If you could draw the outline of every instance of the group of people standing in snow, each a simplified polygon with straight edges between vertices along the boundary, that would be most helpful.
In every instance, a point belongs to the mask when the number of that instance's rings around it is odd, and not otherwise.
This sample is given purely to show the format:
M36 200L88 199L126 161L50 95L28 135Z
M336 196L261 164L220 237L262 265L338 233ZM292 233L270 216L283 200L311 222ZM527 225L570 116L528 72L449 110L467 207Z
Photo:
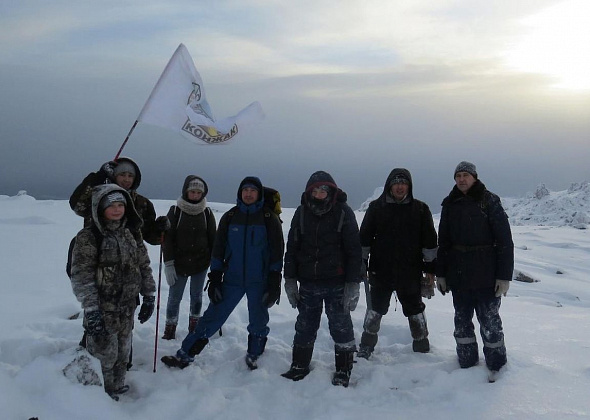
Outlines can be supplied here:
M190 284L189 331L177 353L160 359L169 367L186 368L205 347L246 294L248 304L248 342L245 361L250 369L256 369L269 335L269 308L279 301L284 271L284 289L290 305L298 310L290 369L281 375L296 382L308 375L322 312L326 311L336 358L332 384L348 387L355 355L369 360L376 348L382 317L387 314L394 292L408 321L415 352L430 352L424 300L433 296L435 285L443 295L450 291L453 296L456 348L460 366L465 369L478 363L479 354L473 321L474 312L479 322L486 365L493 375L507 362L500 311L501 296L507 292L513 272L513 246L509 222L498 197L486 189L472 163L462 161L454 170L455 187L443 201L438 237L429 207L414 197L411 173L403 168L393 169L386 180L383 193L369 205L359 229L354 212L347 204L347 196L326 171L311 174L291 222L285 250L281 220L265 203L264 186L258 177L245 177L238 187L236 205L222 216L218 226L212 211L207 206L208 183L194 174L184 180L180 198L165 216L156 217L152 202L136 193L141 177L137 164L127 157L104 164L98 172L88 175L70 198L71 209L85 218L84 229L78 233L72 256L72 287L84 310L85 341L89 352L101 361L106 392L115 399L128 390L124 377L130 360L134 311L142 294L143 302L137 319L143 323L153 314L156 289L143 239L151 244L162 244L166 279L169 285L164 339L175 339L181 301L186 284ZM367 306L360 343L357 349L351 315L359 300L361 283L365 284ZM207 277L208 306L201 317L203 287Z

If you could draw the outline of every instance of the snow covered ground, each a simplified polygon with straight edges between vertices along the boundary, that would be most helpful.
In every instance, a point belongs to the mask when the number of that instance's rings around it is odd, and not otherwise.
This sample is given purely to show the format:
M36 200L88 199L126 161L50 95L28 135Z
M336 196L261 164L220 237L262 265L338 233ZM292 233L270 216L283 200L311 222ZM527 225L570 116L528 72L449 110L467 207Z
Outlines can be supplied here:
M260 358L258 371L249 371L243 360L247 343L247 310L244 300L225 324L222 337L214 337L195 363L185 370L169 370L158 361L163 354L174 354L187 327L188 292L181 306L180 338L171 342L159 340L157 372L153 373L155 315L148 323L134 327L134 366L126 378L132 390L115 403L97 386L83 386L66 378L61 371L73 358L82 332L81 319L68 319L80 310L64 271L68 244L83 222L70 211L67 201L40 201L26 195L11 197L0 195L0 266L2 291L0 297L0 419L79 419L349 419L372 418L405 419L583 419L590 418L590 232L578 218L575 227L561 215L589 211L588 187L583 184L580 190L504 200L513 226L517 271L535 281L529 283L514 281L501 309L509 361L497 383L489 384L483 364L467 370L459 369L454 349L452 304L450 296L437 295L426 302L432 351L427 354L413 354L408 324L397 304L384 319L376 352L370 361L360 359L353 369L351 386L347 389L330 385L334 355L325 317L318 335L310 375L301 382L288 381L279 375L289 368L296 311L289 306L283 293L281 305L271 308L270 335L265 354ZM359 340L366 303L363 296L353 316L356 336ZM164 312L168 286L162 278L159 336L163 333ZM148 246L157 282L159 247ZM172 201L154 201L158 214L165 214ZM217 219L232 205L212 203ZM285 235L294 210L286 208L283 215ZM359 223L364 213L357 212ZM557 196L567 197L567 204Z

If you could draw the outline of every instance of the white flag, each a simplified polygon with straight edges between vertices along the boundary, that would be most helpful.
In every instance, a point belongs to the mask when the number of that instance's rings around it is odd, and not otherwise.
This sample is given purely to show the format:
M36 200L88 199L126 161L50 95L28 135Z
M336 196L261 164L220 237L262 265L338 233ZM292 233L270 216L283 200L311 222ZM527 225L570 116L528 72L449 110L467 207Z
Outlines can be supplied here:
M217 121L214 117L206 98L202 80L186 47L181 43L174 53L157 82L137 119L138 121L174 130L193 140L200 140L209 144L218 144L227 142L236 136L240 127L260 121L264 116L259 102L254 102L234 116L221 119Z

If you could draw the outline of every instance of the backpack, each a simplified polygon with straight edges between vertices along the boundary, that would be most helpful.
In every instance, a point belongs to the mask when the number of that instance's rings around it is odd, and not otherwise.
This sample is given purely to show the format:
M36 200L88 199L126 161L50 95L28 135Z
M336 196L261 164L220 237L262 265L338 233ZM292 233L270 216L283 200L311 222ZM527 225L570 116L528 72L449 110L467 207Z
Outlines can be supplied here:
M263 187L264 208L276 214L280 221L283 222L280 217L281 212L282 214L280 193L275 189L268 187Z
M71 279L72 259L73 249L75 245L76 241L77 235L72 238L70 242L67 257L66 268L66 272L67 276ZM91 230L94 235L95 239L96 239L98 252L100 252L103 236L98 229L93 223L91 226Z

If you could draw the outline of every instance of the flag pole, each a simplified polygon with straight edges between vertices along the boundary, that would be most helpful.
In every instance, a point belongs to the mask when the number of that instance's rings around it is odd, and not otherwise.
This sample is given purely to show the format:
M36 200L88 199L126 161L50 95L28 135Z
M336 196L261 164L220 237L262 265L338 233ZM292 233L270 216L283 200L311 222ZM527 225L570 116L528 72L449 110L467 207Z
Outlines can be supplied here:
M122 151L125 146L131 135L138 123L138 120L136 120L132 126L127 136L121 146L114 159L112 159L116 161L119 157Z

